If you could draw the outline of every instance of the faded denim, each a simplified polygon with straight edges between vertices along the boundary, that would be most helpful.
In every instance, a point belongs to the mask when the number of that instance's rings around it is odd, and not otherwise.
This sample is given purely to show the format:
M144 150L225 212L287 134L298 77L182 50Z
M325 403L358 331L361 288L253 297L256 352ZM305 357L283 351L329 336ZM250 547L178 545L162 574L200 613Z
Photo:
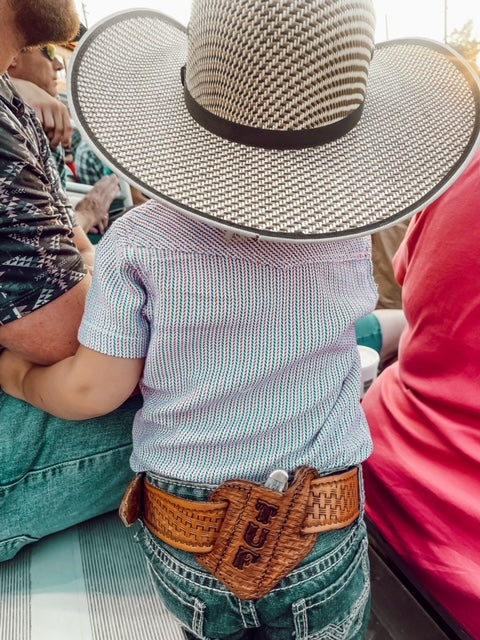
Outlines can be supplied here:
M0 561L9 560L24 546L48 535L117 508L132 476L129 460L132 449L131 432L135 413L141 406L142 400L140 396L129 399L123 406L106 416L84 421L64 421L43 412L0 391Z

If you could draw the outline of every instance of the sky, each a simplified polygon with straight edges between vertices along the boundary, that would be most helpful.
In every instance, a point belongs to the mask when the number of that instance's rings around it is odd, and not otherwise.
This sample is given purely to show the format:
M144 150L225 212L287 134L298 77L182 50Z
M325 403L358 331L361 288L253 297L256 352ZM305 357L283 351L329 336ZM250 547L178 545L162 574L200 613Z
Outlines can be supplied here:
M480 0L373 0L377 15L377 29L376 38L377 42L387 39L419 36L443 41L445 32L445 5L447 8L447 33L450 34L455 29L461 29L470 18L474 21L477 36L480 40ZM80 15L86 17L87 26L91 26L100 19L115 12L135 7L156 9L165 13L186 25L188 22L191 0L76 0Z

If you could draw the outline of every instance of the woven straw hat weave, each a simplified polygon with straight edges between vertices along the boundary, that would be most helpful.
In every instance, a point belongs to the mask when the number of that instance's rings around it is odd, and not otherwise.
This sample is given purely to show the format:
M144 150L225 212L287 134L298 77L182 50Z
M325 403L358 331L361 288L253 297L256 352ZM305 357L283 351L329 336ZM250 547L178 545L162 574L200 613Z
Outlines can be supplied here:
M370 0L193 0L189 30L161 13L136 9L111 16L87 32L76 51L69 75L71 109L80 129L107 164L131 184L174 209L227 229L274 240L314 241L368 234L412 216L444 192L467 166L477 148L480 131L480 89L475 74L453 50L429 40L397 40L373 46L375 19Z

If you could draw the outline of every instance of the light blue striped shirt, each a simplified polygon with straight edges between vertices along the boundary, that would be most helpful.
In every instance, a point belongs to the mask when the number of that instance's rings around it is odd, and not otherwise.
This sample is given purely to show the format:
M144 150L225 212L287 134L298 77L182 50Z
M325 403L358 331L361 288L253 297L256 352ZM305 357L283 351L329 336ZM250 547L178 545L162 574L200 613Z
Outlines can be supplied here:
M371 453L371 439L359 400L360 368L355 335L355 321L373 310L377 296L372 274L369 238L314 244L288 244L262 241L226 233L171 211L151 201L119 218L98 246L94 277L79 335L82 345L109 355L130 358L147 358L141 386L145 404L134 420L132 466L135 471L147 470L182 480L218 484L229 478L241 478L263 481L275 467L290 471L305 464L326 472L360 463Z

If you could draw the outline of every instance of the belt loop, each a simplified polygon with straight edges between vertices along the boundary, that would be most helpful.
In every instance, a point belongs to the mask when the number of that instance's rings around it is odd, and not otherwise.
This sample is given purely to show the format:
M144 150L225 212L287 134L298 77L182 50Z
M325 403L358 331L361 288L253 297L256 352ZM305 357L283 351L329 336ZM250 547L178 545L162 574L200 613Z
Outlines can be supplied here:
M137 520L143 516L144 496L144 473L137 473L131 481L123 498L119 510L119 516L126 527L132 526Z

